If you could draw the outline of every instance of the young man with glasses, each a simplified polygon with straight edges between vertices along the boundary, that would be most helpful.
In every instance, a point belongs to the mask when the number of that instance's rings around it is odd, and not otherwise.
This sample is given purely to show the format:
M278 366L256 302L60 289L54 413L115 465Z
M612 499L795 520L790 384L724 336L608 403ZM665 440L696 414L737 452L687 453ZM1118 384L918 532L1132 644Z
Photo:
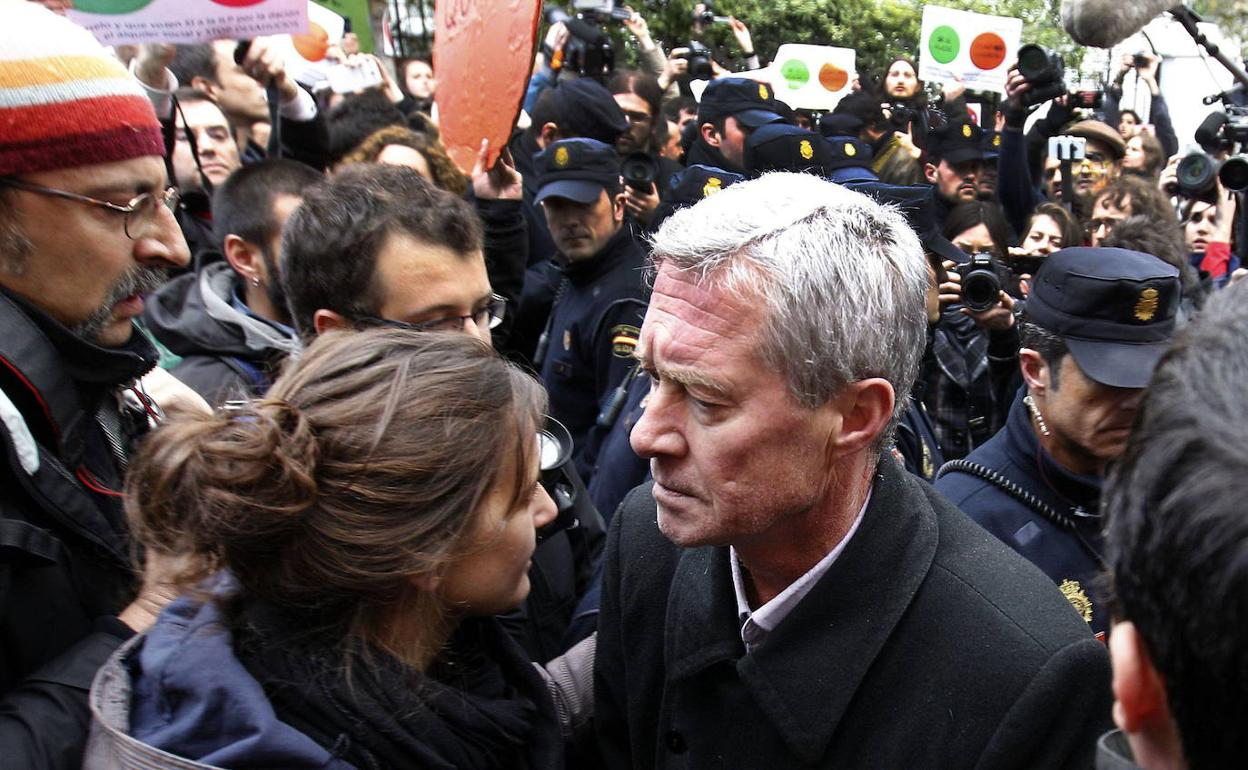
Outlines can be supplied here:
M505 304L492 288L483 251L482 227L471 205L423 180L413 169L397 166L358 164L339 173L325 183L309 190L285 227L282 244L281 274L295 327L304 339L329 331L385 325L427 330L431 333L467 333L490 345L493 331L506 314ZM547 661L562 653L561 641L576 605L592 577L593 561L606 535L597 515L584 517L577 528L545 537L536 550L530 575L532 590L523 607L503 621L534 661Z
M150 626L163 603L155 581L142 592L122 505L124 472L130 445L160 412L138 380L156 366L156 348L133 326L148 293L163 284L167 269L185 267L190 256L170 208L177 201L165 174L161 128L147 98L121 65L85 31L33 2L5 3L5 24L0 27L0 78L7 96L0 105L0 274L0 556L0 739L6 766L29 768L78 767L87 732L87 692L97 667L129 636Z

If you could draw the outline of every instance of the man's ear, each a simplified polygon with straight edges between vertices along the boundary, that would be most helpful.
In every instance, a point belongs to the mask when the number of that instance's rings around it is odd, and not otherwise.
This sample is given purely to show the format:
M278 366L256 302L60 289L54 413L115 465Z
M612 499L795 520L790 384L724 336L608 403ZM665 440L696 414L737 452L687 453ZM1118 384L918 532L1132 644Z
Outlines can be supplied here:
M317 309L313 316L313 325L315 332L318 336L329 331L338 330L348 330L354 327L352 322L344 316L334 311L326 309Z
M1137 733L1147 729L1151 723L1162 717L1169 717L1164 684L1153 665L1140 635L1132 622L1124 621L1113 624L1109 640L1109 647L1113 669L1112 687L1115 699L1113 714L1115 723L1127 733Z
M938 184L937 166L929 162L924 164L924 174L925 178L929 184Z
M538 133L538 143L541 148L544 149L560 139L561 135L558 125L553 122L548 122L543 124Z
M251 283L258 279L263 280L267 279L264 273L264 262L259 248L236 235L230 234L225 237L223 244L224 255L231 268L243 278L245 282Z
M1037 351L1023 347L1019 353L1020 368L1023 379L1031 394L1042 398L1046 395L1051 383L1050 374L1050 366Z
M708 122L700 125L699 129L702 140L708 145L714 147L719 147L721 143L721 138L719 134L715 129L713 124Z
M882 378L869 378L851 384L840 394L829 403L834 406L839 417L839 429L832 431L830 438L830 448L837 454L842 456L866 449L873 445L885 429L892 417L896 397L891 383Z
M625 204L626 195L623 190L612 198L613 218L614 222L618 224L622 222L626 211Z

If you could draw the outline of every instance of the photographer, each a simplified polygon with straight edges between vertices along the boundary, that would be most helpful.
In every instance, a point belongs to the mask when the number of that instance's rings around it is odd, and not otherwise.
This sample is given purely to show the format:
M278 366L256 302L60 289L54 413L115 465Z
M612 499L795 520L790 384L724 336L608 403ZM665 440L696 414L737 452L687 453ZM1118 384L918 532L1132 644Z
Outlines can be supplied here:
M1160 91L1157 77L1161 61L1159 57L1149 54L1124 55L1121 59L1119 70L1112 85L1106 90L1103 104L1104 122L1111 126L1117 127L1124 140L1129 140L1141 131L1138 116L1132 111L1120 111L1123 82L1128 72L1135 70L1138 79L1146 85L1150 94L1149 116L1154 134L1161 144L1166 158L1179 152L1179 144L1169 113L1167 104ZM1126 119L1128 114L1136 117L1135 125L1131 125Z
M663 120L659 112L662 92L656 80L651 76L632 70L615 71L606 86L630 123L628 128L615 143L621 158L626 184L624 189L626 210L642 226L650 225L664 191L669 189L668 180L682 167L676 162L660 156L660 147L656 146L656 122Z
M965 254L988 254L995 262L995 284L999 287L995 298L984 299L980 285L976 284L973 298L965 293L963 273L983 269L976 265L969 268L952 260L945 261L946 279L940 286L941 318L934 331L931 349L924 362L925 402L945 459L959 459L989 439L1002 425L1009 392L1014 386L1018 346L1013 299L1004 289L1008 283L1002 279L1007 234L998 206L974 200L950 210L943 227L943 235Z
M1219 181L1211 201L1208 197L1196 198L1186 201L1180 209L1185 243L1190 256L1190 265L1209 276L1217 287L1225 286L1230 276L1239 267L1239 260L1231 248L1237 207L1236 196L1227 191Z

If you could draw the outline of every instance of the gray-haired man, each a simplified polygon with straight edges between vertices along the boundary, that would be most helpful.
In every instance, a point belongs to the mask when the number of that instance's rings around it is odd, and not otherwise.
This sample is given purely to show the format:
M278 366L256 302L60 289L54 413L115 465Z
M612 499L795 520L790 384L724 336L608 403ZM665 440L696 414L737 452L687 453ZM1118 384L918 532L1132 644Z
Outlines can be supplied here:
M654 239L657 278L636 352L655 380L647 409L630 436L635 449L650 460L655 482L632 492L616 515L608 542L597 653L596 722L608 766L755 767L1012 767L1041 760L1044 767L1088 766L1098 732L1110 717L1106 653L1049 580L900 468L885 447L914 378L924 343L926 267L921 246L900 215L848 190L808 175L774 174L733 187L671 217Z

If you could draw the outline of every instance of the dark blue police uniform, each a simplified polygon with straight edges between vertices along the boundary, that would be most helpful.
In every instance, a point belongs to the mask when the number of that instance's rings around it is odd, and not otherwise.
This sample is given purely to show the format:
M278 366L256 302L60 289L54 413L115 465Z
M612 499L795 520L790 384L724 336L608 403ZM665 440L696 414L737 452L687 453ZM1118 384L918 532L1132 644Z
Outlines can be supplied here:
M1099 509L1101 477L1072 474L1061 466L1039 444L1020 390L1010 409L1004 428L972 453L964 461L988 470L1026 494L1031 499L1007 491L1007 487L966 471L967 466L956 461L943 468L934 487L986 529L1045 572L1053 580L1098 635L1107 632L1110 620L1096 579L1103 573Z
M1097 577L1103 573L1099 511L1101 476L1078 475L1060 464L1045 448L1040 437L1051 432L1043 417L1048 404L1038 387L1034 402L1021 390L1015 398L1001 432L960 461L951 462L941 470L935 487L984 527L1048 574L1098 635L1107 631L1110 620L1098 591ZM1181 293L1177 269L1150 255L1114 248L1069 248L1049 256L1036 275L1023 320L1062 338L1074 363L1087 379L1107 388L1138 390L1145 387L1173 332ZM1047 391L1058 392L1064 375L1060 369L1050 375ZM1084 436L1064 435L1064 440L1078 442Z
M608 239L599 252L586 259L571 260L556 258L558 280L550 315L533 359L550 396L550 414L569 430L576 448L574 455L578 472L587 483L593 474L585 453L587 436L607 398L636 363L633 355L648 300L642 274L646 255L626 222ZM537 202L557 197L588 205L619 191L619 159L613 147L591 139L571 139L555 142L537 157L540 176Z
M592 469L582 465L583 447L604 401L635 364L633 353L645 313L646 301L642 272L645 262L645 254L627 227L622 227L591 260L560 266L563 276L551 314L541 375L549 393L551 414L568 428L577 447L578 469L584 478L592 478Z

